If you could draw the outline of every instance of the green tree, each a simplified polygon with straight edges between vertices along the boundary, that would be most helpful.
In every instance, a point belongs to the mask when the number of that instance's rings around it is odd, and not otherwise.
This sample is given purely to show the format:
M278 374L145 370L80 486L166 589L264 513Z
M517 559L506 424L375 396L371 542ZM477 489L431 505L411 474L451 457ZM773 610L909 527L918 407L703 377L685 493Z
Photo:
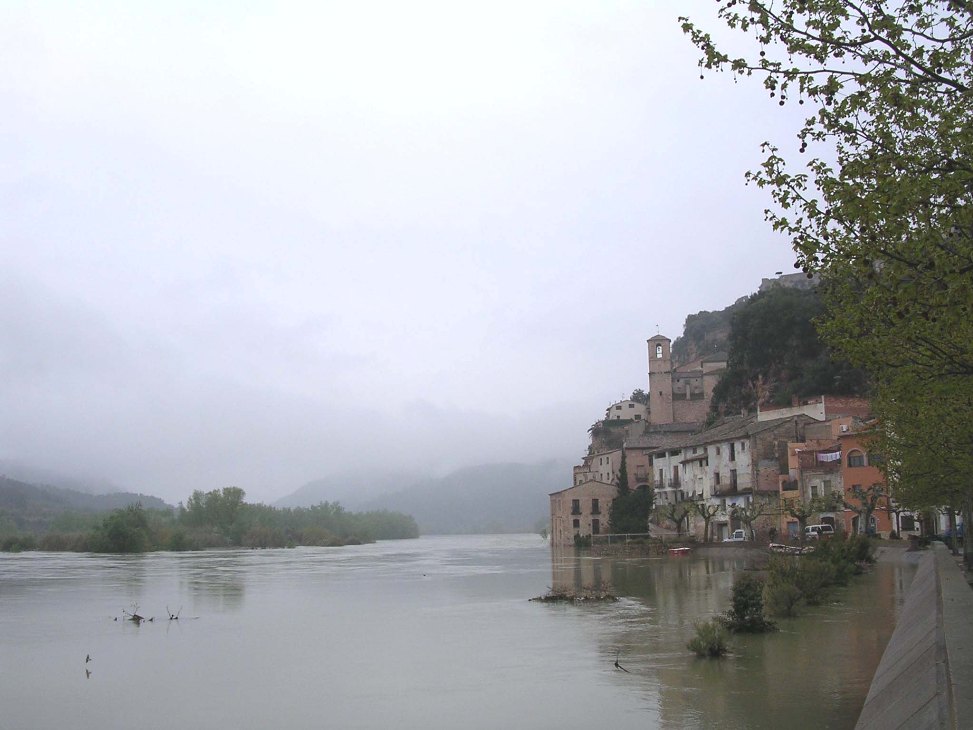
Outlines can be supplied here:
M738 304L731 319L727 370L715 388L711 408L717 412L738 412L743 409L753 411L758 404L790 405L792 396L807 396L825 393L837 395L858 395L866 392L866 380L863 372L834 357L817 333L814 320L823 315L826 309L816 290L805 290L777 287L756 294Z
M627 467L626 453L624 447L621 450L621 457L619 469L616 479L616 483L619 496L624 496L630 493L630 488Z
M891 439L906 442L910 418L922 423L936 422L945 444L971 458L969 407L959 412L952 405L973 402L973 17L973 3L952 0L886 2L882 0L733 0L720 3L719 16L729 27L749 35L756 43L750 56L732 57L717 48L711 36L683 17L683 28L702 53L700 68L760 78L776 104L802 104L808 110L791 154L767 142L764 163L747 179L770 191L776 206L765 213L773 227L790 237L796 253L796 267L822 277L827 307L821 332L838 354L868 371L876 393L875 409ZM951 497L952 479L938 487L926 478L910 498L914 504L940 505ZM900 450L901 474L931 473L925 454ZM959 499L968 506L971 493L968 480ZM800 154L805 164L792 165ZM903 478L898 488L911 489Z
M731 606L728 611L723 614L722 619L725 626L732 632L752 633L767 632L775 629L775 624L764 616L764 606L763 599L764 579L747 572L737 573L732 590Z
M115 510L105 517L102 523L95 531L91 544L92 552L121 553L132 553L145 552L152 547L149 532L148 520L142 507L140 503L121 509Z
M630 397L630 400L645 405L649 403L649 396L643 389L639 388L633 391Z
M612 502L609 509L609 527L612 533L619 534L642 534L648 532L648 523L652 510L654 500L652 490L643 486L624 494L620 493Z

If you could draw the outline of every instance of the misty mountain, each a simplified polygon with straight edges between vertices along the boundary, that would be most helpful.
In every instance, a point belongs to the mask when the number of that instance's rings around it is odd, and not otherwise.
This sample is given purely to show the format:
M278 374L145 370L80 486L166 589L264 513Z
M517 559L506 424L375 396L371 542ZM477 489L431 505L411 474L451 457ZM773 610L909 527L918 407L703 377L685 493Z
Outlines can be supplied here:
M416 520L423 534L459 534L533 532L539 523L547 523L549 516L549 494L572 485L572 464L565 460L553 460L537 464L490 464L460 469L442 477L422 480L403 490L375 498L363 505L363 509L387 509L411 514Z
M123 491L119 486L106 479L84 478L76 476L69 476L53 470L38 467L11 460L0 460L0 476L32 485L46 485L93 495L104 495Z
M367 503L381 495L400 491L405 487L414 483L421 478L418 474L402 472L374 473L362 473L329 476L309 482L291 494L274 502L275 507L308 507L324 502L339 502L346 510L359 511Z
M80 512L92 514L105 513L139 502L147 509L172 509L165 502L156 497L128 492L94 495L50 485L26 483L0 475L0 529L12 527L20 531L37 532L46 530L57 516L67 512Z

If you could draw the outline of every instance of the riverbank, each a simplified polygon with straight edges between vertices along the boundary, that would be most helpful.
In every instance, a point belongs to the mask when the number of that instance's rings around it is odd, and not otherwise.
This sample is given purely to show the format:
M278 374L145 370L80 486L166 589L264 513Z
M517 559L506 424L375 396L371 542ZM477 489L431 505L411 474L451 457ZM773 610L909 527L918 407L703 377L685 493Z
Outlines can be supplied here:
M917 552L883 549L878 556L880 560L912 561L917 563L917 573L910 587L894 631L880 662L855 730L875 730L891 728L963 728L973 723L973 590L957 561L941 543L934 543L931 549Z

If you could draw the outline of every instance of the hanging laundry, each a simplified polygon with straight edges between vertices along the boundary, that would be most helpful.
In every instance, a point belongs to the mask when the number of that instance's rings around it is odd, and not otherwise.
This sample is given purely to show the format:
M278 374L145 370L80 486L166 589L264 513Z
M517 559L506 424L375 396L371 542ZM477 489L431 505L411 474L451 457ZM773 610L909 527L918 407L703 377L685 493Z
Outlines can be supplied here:
M841 458L841 452L823 453L817 453L816 457L818 462L830 462L839 461Z

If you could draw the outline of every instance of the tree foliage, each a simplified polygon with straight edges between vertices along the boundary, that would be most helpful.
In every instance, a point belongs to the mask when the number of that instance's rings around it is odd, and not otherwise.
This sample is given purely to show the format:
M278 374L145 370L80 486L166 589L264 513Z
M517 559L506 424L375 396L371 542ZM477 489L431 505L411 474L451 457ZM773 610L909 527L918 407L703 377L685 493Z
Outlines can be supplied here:
M732 590L731 605L721 618L725 626L731 631L737 633L757 633L775 630L776 625L765 617L763 599L764 579L747 572L736 573Z
M942 504L947 495L926 478L911 495L905 475L934 473L918 446L927 441L912 424L936 422L936 438L968 456L971 427L968 404L973 400L973 72L973 3L958 0L780 0L776 2L723 0L717 13L728 27L747 34L757 43L751 56L732 57L717 48L711 36L683 17L683 28L702 53L701 70L723 70L742 77L757 75L777 105L797 103L809 110L791 152L766 142L764 163L747 178L770 192L776 206L765 213L773 227L790 237L796 253L796 267L821 275L826 291L827 315L821 331L837 352L868 371L878 395L875 408L892 443L887 451L901 457L899 490L914 504ZM804 154L804 165L793 165L795 157ZM962 499L970 503L968 485Z
M648 532L648 523L653 507L654 498L651 488L642 487L622 493L619 489L619 493L612 502L609 511L609 526L612 533L619 534L640 534Z
M418 525L410 515L382 510L359 513L347 512L340 504L325 502L306 508L276 508L261 504L246 503L243 489L231 487L204 493L200 491L193 492L183 510L144 510L140 503L112 511L93 527L85 529L86 522L66 521L67 526L78 528L68 532L52 532L37 538L5 537L0 542L0 550L32 549L129 553L157 550L183 550L233 546L259 548L306 546L334 546L372 542L378 539L398 539L419 537Z
M752 296L740 303L731 319L727 370L715 388L711 407L716 412L753 411L758 404L789 405L792 397L826 394L843 395L863 395L867 388L864 372L834 357L817 333L814 320L824 315L825 309L817 291L776 287Z

